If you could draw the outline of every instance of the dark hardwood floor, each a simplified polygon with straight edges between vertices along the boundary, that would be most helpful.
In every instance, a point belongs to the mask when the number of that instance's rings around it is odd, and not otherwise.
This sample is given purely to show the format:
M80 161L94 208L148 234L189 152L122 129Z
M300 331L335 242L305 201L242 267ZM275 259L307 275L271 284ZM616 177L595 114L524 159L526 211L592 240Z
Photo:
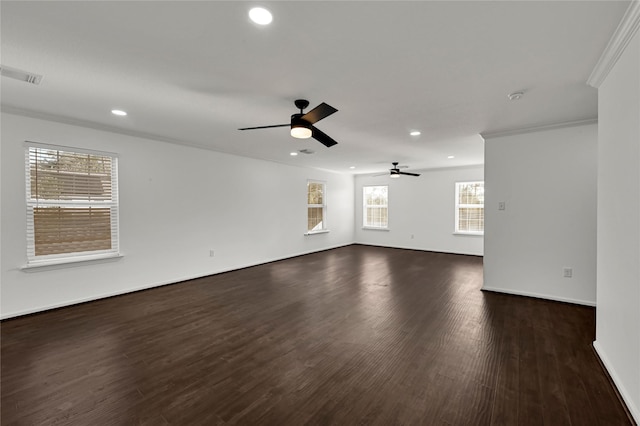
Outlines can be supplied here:
M482 280L482 258L475 257L354 245L168 286L5 321L1 325L1 425L255 425L629 425L629 421L593 351L595 310L587 307L480 291Z

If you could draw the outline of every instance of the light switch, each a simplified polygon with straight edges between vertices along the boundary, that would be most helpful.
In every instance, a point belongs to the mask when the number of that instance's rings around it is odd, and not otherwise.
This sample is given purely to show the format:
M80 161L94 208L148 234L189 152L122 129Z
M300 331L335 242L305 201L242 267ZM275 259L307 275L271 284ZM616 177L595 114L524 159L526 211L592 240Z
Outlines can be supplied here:
M501 210L505 210L506 208L506 203L503 201L498 203L498 209Z

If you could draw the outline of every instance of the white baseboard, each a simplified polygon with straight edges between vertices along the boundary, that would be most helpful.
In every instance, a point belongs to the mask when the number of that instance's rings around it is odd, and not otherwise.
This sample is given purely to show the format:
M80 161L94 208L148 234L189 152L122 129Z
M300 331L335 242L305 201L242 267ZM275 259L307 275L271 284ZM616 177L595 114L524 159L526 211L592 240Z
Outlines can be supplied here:
M548 300L583 305L593 307L597 306L595 302L569 298L559 297L552 295L541 294L530 292L526 292L508 289L496 288L489 287L484 285L482 289L483 290L500 293L510 294L514 295L530 297Z
M593 341L593 346L601 361L615 385L627 408L637 424L640 424L640 409L632 399L619 377L616 371L601 345L597 341Z
M379 247L388 248L392 248L406 250L410 250L428 252L439 253L452 254L456 254L468 256L472 256L483 257L483 253L476 253L461 251L444 251L441 249L434 249L414 247L409 246L397 245L373 244L372 243L358 242L357 241L352 244L367 246Z
M201 274L178 277L167 281L156 282L146 285L113 292L105 293L85 298L81 298L26 310L14 312L7 314L4 313L0 314L0 320L3 320L69 306L117 296L162 286L169 285L200 278L219 274L278 261L306 255L352 245L354 243L346 243L315 250L311 250L256 262L239 265L229 268L209 272Z

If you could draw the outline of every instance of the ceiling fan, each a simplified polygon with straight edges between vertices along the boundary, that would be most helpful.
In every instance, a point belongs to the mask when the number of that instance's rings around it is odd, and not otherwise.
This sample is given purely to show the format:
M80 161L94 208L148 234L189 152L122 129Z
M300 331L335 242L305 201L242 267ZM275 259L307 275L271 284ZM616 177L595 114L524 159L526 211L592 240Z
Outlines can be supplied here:
M302 99L297 99L294 103L297 108L300 109L300 113L291 114L291 120L289 124L283 124L243 128L237 130L247 130L260 129L291 126L291 136L302 139L306 139L312 137L327 147L330 147L337 144L336 141L313 125L317 122L338 111L337 109L323 102L307 113L303 113L303 110L308 107L309 101Z
M400 171L401 168L406 168L409 166L398 166L398 162L392 162L393 168L389 169L389 173L382 173L371 175L374 176L380 176L389 174L390 179L391 178L399 178L401 174L402 175L415 176L420 176L420 174Z

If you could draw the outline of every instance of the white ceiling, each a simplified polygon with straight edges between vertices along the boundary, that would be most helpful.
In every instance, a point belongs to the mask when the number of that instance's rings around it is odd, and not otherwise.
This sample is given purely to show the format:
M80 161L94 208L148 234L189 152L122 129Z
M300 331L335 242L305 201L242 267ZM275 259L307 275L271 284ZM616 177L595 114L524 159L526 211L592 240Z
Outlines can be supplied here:
M597 92L585 83L630 2L626 1L458 1L246 2L236 1L36 2L1 1L1 64L45 75L39 87L3 77L1 81L2 110L48 118L256 158L350 173L384 172L394 160L416 169L483 164L483 141L479 134L597 118ZM290 137L286 128L238 132L239 127L288 123L296 98L308 98L311 108L324 101L340 110L316 125L340 143L328 149L312 139L302 141ZM248 8L259 4L272 10L274 22L263 28L248 21ZM526 94L520 101L508 101L507 94L520 90ZM111 108L125 109L130 115L121 119L110 114ZM313 149L315 154L290 157L290 151ZM413 128L422 131L421 137L408 136Z

